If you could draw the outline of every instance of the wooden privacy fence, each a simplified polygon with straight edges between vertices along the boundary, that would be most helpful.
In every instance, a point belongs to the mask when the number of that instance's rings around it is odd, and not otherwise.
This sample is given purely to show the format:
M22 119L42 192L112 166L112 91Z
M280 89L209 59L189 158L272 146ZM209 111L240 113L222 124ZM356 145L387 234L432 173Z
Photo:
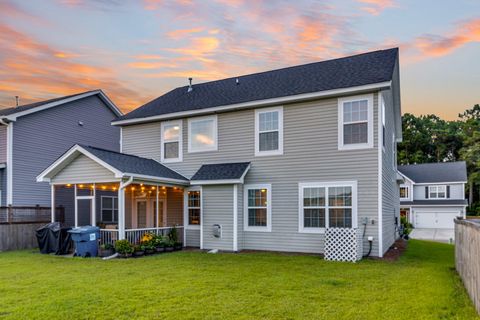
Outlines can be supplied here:
M475 306L478 313L480 313L480 220L471 220L455 219L455 261L456 269L460 276L469 295Z
M18 224L41 223L49 223L51 220L51 207L31 206L30 207L24 206L7 206L5 207L0 207L0 224ZM55 221L60 222L64 222L64 207L59 206L55 210Z

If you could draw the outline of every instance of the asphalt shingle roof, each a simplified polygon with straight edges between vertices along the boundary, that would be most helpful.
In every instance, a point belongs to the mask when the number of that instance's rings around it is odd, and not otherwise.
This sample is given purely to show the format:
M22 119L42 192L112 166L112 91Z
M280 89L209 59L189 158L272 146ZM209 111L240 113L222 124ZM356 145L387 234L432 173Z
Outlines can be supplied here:
M234 163L212 164L202 165L198 171L194 175L191 179L192 181L207 180L227 180L240 179L248 168L250 164L249 162L244 162L240 163Z
M108 150L89 146L79 145L83 148L108 164L122 172L135 174L152 176L164 178L188 181L188 179L176 172L154 160Z
M400 204L403 205L467 205L468 201L465 199L444 199L442 200L423 200L405 201L401 201Z
M27 110L33 109L40 106L50 103L73 97L95 91L98 91L96 90L91 90L93 91L88 91L75 94L56 98L51 99L37 102L29 104L21 105L17 107L6 108L4 109L0 109L0 116L6 116Z
M398 166L398 170L416 183L431 183L454 182L462 182L467 181L467 174L466 163L462 160L457 162L431 163Z
M187 92L188 86L179 87L153 100L114 121L142 118L179 112L196 110L213 107L266 99L283 97L301 94L373 84L392 80L393 72L398 56L398 48L392 48L336 59L296 66L198 84L194 84L192 92ZM240 84L235 83L237 78Z

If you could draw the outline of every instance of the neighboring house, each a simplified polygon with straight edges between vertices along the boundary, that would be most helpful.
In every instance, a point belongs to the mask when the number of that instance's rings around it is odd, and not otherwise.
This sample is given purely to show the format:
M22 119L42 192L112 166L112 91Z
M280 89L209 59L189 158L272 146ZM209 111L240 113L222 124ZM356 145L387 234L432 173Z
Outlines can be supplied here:
M390 49L177 88L112 122L114 126L121 128L121 153L80 145L73 147L38 176L38 181L48 181L57 190L67 187L76 189L78 202L89 199L92 209L98 199L98 190L118 191L117 230L107 229L101 231L105 239L125 238L135 242L144 231L159 232L177 224L183 229L184 245L210 249L237 251L244 249L324 253L326 230L330 228L356 229L360 247L367 253L371 239L372 255L382 256L395 241L399 212L396 155L396 143L402 140L398 49ZM96 223L97 216L85 214L92 224ZM84 212L76 211L75 220L79 220Z
M50 206L51 202L51 189L49 185L36 183L36 175L63 153L68 148L77 143L93 144L114 150L119 150L120 128L110 126L111 121L122 115L121 111L113 103L101 90L96 90L15 107L0 110L0 161L2 166L0 170L1 180L1 206L11 205L15 207ZM58 205L64 205L73 211L73 207L68 202L63 203L59 200Z
M467 182L467 176L466 163L462 161L458 162L432 163L398 166L399 173L405 178L405 182L400 185L400 197L401 215L406 217L412 223L415 228L454 228L454 218L459 216L465 218L467 202L465 198L465 185Z

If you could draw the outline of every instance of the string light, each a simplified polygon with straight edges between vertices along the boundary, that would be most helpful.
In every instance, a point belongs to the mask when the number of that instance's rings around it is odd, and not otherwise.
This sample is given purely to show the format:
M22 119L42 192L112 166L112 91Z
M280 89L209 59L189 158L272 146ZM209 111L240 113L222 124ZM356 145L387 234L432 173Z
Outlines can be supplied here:
M80 188L84 188L82 187L85 185L81 184L79 186Z
M68 184L65 186L70 187L71 187L71 184Z
M101 186L102 190L106 190L108 188L105 186ZM115 187L114 188L115 190Z

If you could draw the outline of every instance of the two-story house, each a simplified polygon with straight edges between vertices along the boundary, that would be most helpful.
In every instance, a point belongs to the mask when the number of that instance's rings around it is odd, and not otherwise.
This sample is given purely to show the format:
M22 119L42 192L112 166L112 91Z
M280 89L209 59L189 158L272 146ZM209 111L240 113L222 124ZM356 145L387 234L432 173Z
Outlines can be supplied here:
M107 96L100 90L95 90L0 110L0 203L2 207L9 205L19 209L15 212L26 215L29 207L49 207L51 203L51 189L49 185L36 183L36 178L39 172L60 156L64 151L77 143L94 144L100 147L119 151L120 128L110 126L110 122L123 114ZM57 206L63 205L67 211L67 216L73 215L73 202L71 198L67 197L57 200ZM20 209L25 210L23 214ZM0 220L6 217L2 216Z
M104 229L101 234L107 239L126 238L134 242L142 232L159 230L176 225L182 230L184 245L225 251L261 250L324 253L326 231L334 228L357 230L361 249L376 256L382 256L395 240L399 209L396 158L396 143L402 140L398 50L394 48L336 59L176 88L111 123L121 129L121 153L80 145L73 147L38 176L38 181L49 181L53 189L74 188L77 201L88 201L93 207L99 190L113 190L118 192L117 229ZM75 211L75 222L84 214L95 225L97 217L88 212Z
M466 163L462 161L457 162L437 163L429 163L423 164L398 166L398 170L404 178L404 182L400 186L400 197L401 215L406 217L411 224L416 228L429 228L450 229L454 229L454 218L459 217L465 218L467 202L465 198L465 185L467 182L467 176Z

